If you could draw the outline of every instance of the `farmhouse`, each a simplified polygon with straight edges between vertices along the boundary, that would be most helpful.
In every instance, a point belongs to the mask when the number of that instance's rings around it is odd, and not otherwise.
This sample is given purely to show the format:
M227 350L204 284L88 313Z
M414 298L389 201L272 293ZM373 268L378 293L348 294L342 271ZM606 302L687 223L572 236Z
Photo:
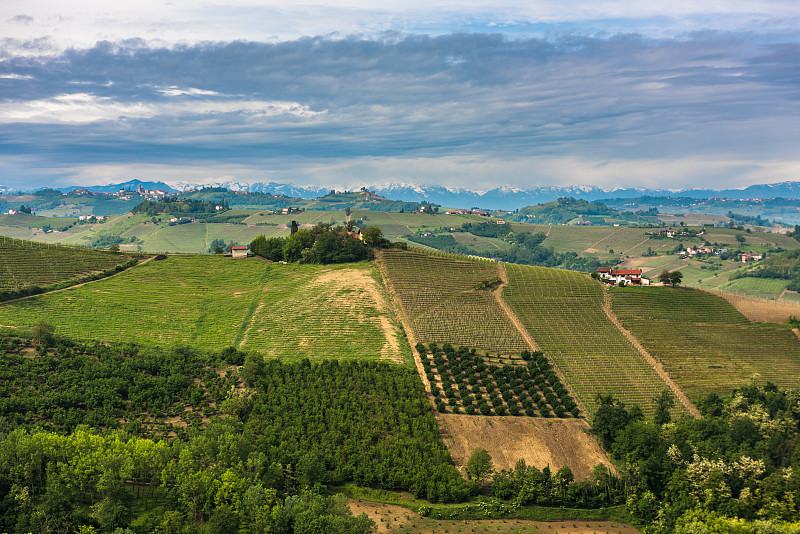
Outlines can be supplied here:
M10 215L14 215L18 214L18 211L19 210L11 208L13 209L9 209L8 214Z
M246 258L248 254L248 246L231 246L231 257L235 259L240 258Z
M764 255L760 253L743 253L745 254L741 254L741 259L742 263L746 263L752 261L758 261L762 259L763 259Z
M650 285L650 280L642 276L642 269L615 269L607 267L598 267L597 272L600 279L608 283L618 285Z

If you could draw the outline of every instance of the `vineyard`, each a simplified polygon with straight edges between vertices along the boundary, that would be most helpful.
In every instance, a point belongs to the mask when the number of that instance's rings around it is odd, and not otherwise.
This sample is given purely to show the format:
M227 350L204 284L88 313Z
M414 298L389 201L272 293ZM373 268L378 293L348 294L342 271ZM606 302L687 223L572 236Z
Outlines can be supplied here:
M476 350L461 347L457 350L449 344L445 344L441 349L434 343L427 348L420 342L416 347L428 378L438 411L443 413L448 412L487 415L525 415L533 417L579 417L580 410L556 375L550 368L549 360L540 352L522 351L518 358L513 358L506 363L492 358L488 352L485 356L477 355Z
M33 286L45 286L77 278L124 264L132 258L123 254L85 248L46 244L0 237L0 291L16 291Z
M710 393L728 396L733 388L770 381L780 387L795 388L800 387L800 341L789 328L751 323L725 299L707 292L676 288L613 288L611 292L614 311L627 329L631 331L655 358L660 360L670 375L693 400Z
M269 264L255 259L234 261L220 256L172 256L162 261L153 261L105 280L64 291L0 305L0 325L30 328L40 318L55 326L56 330L79 338L164 344L177 343L212 349L220 349L233 344L246 349L253 348L277 357L353 357L401 359L410 350L399 345L391 318L382 305L377 283L370 275L372 268L369 264L351 264L345 267Z
M485 283L498 279L497 265L492 262L440 254L388 250L383 252L381 261L390 285L396 293L420 341L427 343L432 342L475 347L479 350L506 354L519 353L528 347L520 334L500 307L491 291L485 288Z
M571 271L506 264L509 281L502 294L541 349L557 366L577 397L591 414L597 406L595 398L597 394L611 394L629 405L638 404L645 414L653 413L652 399L666 387L665 383L603 312L603 288L583 274Z

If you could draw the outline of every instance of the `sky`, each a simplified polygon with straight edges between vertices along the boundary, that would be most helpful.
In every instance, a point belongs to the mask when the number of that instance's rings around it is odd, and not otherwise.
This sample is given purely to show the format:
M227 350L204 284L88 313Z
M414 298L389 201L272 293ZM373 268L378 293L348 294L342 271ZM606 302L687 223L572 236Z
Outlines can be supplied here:
M162 180L172 185L271 182L350 188L371 184L412 183L485 190L505 185L515 187L590 185L603 187L718 188L800 180L800 6L796 0L677 0L669 1L537 0L489 2L420 0L309 2L171 0L106 1L3 0L0 4L0 186L11 189L118 183L133 179Z

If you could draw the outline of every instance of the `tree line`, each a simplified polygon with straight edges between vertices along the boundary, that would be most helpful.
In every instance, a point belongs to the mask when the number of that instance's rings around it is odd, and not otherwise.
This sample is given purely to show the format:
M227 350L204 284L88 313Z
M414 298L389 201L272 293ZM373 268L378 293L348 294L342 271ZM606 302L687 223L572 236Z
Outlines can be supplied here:
M378 226L369 226L362 230L357 229L354 222L350 221L343 226L336 226L329 223L321 223L309 228L300 229L296 221L292 221L288 238L274 237L266 238L263 234L256 237L250 244L250 252L273 262L281 261L322 264L329 264L355 262L371 259L374 249L383 248L406 248L405 243L392 243L387 240Z

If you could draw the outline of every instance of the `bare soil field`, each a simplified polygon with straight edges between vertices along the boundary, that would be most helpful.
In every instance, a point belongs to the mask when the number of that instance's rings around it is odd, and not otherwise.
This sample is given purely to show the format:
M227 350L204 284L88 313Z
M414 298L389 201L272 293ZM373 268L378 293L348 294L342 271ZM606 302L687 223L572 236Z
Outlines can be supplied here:
M519 458L540 469L549 465L553 472L565 465L569 466L577 481L591 477L591 468L599 463L603 463L613 470L611 463L594 438L585 432L590 427L584 420L501 416L482 416L458 414L436 414L446 443L457 466L463 470L469 457L476 448L484 448L490 453L496 470L513 469Z
M411 533L430 534L448 532L466 532L506 534L531 533L545 532L555 534L597 534L604 533L635 534L641 532L631 526L611 521L564 521L542 522L518 519L474 520L438 520L424 517L404 507L362 500L350 499L349 504L354 515L365 514L378 525L377 533Z
M718 291L708 290L709 292L720 296L729 302L741 313L750 320L755 322L778 323L787 323L790 316L800 317L800 303L782 302L737 295Z

